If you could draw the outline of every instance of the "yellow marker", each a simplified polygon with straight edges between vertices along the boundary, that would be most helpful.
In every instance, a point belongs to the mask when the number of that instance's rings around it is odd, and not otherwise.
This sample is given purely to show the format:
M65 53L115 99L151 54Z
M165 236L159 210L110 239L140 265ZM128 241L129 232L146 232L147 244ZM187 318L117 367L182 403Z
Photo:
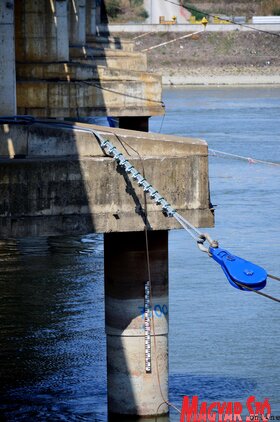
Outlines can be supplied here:
M208 24L208 19L207 21L206 17L203 17L201 21L201 25L202 23L204 25L204 29L206 29L206 25Z

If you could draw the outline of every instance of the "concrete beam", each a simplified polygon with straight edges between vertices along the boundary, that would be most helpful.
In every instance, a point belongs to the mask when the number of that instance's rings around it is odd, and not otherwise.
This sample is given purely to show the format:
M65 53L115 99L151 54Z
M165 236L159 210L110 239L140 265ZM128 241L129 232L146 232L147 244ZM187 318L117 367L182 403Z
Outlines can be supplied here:
M1 99L0 108L0 115L16 115L16 88L15 55L14 32L14 8L13 1L1 1L0 4L0 95Z
M86 64L90 64L94 66L101 65L117 69L124 70L147 71L147 58L146 54L137 52L131 52L119 50L105 49L92 48L87 46L81 47L70 47L70 57L72 61L76 63L78 62Z
M29 114L39 117L71 117L75 118L79 116L150 116L163 114L164 108L161 99L161 76L144 72L137 72L106 68L100 66L96 67L75 63L53 63L51 64L22 64L17 66L17 97L19 114Z
M0 186L0 238L35 235L53 235L74 233L143 231L143 211L145 200L142 190L117 168L114 161L104 155L95 138L90 134L73 131L70 124L69 129L52 128L41 124L37 124L30 126L21 126L5 125L1 127L0 143L1 147ZM207 144L201 140L122 130L88 125L100 132L120 149L141 172L144 164L146 178L154 185L179 212L197 226L212 226L213 216L209 205ZM155 204L147 197L148 223L153 230L165 230L179 227L175 220L164 216ZM140 154L141 160L134 150Z

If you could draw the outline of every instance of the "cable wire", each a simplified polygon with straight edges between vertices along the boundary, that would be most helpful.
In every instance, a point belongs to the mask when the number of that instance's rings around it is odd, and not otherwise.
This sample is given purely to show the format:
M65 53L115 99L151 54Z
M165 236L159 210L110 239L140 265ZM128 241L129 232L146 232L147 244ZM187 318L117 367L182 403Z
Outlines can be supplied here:
M120 167L124 168L125 172L131 174L133 179L137 181L139 186L141 186L144 192L145 204L145 223L146 237L148 227L146 194L149 193L151 197L156 203L157 205L161 205L162 209L167 215L176 219L197 243L198 245L203 238L207 239L206 235L202 233L187 220L178 213L147 181L134 167L109 141L104 139L96 130L66 122L60 122L40 120L28 117L24 120L24 116L15 116L11 117L4 117L0 118L0 122L5 123L19 123L22 119L24 123L31 125L35 123L39 123L46 126L77 131L90 133L95 137L104 153L108 147L109 156L113 157ZM238 285L255 293L280 303L280 299L253 289L244 284L237 281L233 281ZM147 261L149 281L151 283L148 242L147 245ZM141 159L142 168L144 173L144 163L140 154L136 150L131 147ZM280 278L268 273L268 277L280 281ZM147 243L148 238L146 238Z
M162 46L172 43L176 41L190 37L198 34L204 32L204 28L203 30L197 31L193 33L189 34L185 34L185 35L175 38L175 39L164 42L150 47L145 49L141 50L141 52L146 52Z
M157 349L157 344L155 324L153 309L152 281L151 273L150 256L149 248L148 231L148 217L147 196L147 192L144 191L144 209L145 223L144 228L145 240L146 258L147 272L150 294L150 306L152 310L151 317L153 336L154 349L156 366L156 374L160 395L163 401L158 407L156 415L156 421L159 411L160 407L164 404L175 409L181 415L181 411L172 403L165 398L162 389L161 382L159 374L159 369ZM140 153L136 149L132 147L126 142L118 137L118 140L122 143L126 144L131 150L137 154L140 160L143 174L144 178L145 176L144 161Z
M218 16L219 19L225 21L226 21L232 24L243 27L259 32L264 33L275 36L280 37L280 34L257 28L254 27L249 25L235 22L234 20L221 18ZM163 0L169 3L173 4L179 7L182 7L187 10L196 12L215 18L213 17L217 17L217 15L194 8L196 7L190 6L186 6L182 4L175 3L174 1L170 0Z
M260 164L264 164L276 166L280 166L280 163L273 162L264 160L260 160L255 158L247 157L235 154L225 152L217 150L212 149L208 149L208 151L210 154L212 156L224 158L228 158L244 160L251 164L255 164L259 163Z
M280 277L275 276L270 274L267 275L267 276L272 279L279 281L280 281Z
M157 415L158 415L160 407L164 404L175 409L180 415L181 413L180 409L175 406L175 405L165 398L162 389L159 373L158 357L157 350L156 333L153 308L152 284L151 276L150 261L149 254L149 250L148 233L147 226L146 224L144 228L145 236L146 250L147 264L147 268L148 276L150 284L150 302L152 311L151 313L151 317L153 333L154 350L155 354L156 368L156 372L159 389L161 397L163 401L158 407L157 410ZM147 214L147 209L145 211Z
M238 285L239 286L243 287L243 288L251 291L257 294L265 297L269 299L280 303L280 299L276 298L275 297L259 291L247 286L247 285L244 284L236 281L234 279L234 283Z
M140 100L154 103L159 104L163 107L165 108L165 103L161 100L154 100L150 98L145 97L141 97L114 90L109 88L103 87L99 84L92 82L83 81L75 82L75 84L79 85L83 85L84 84L89 86L93 86L103 91L107 91L112 93L126 97Z
M161 123L158 133L161 133L163 126L166 115L166 110L164 110L164 113L161 120Z

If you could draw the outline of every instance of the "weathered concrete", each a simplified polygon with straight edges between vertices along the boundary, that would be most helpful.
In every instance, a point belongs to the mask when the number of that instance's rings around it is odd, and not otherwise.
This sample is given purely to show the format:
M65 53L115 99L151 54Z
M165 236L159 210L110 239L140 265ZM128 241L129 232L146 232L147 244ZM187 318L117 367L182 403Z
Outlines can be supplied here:
M40 1L36 2L32 0L15 0L15 27L16 49L16 60L19 62L50 62L69 61L69 56L68 25L67 4L67 0L53 1Z
M12 115L16 114L16 97L15 82L16 78L15 67L15 58L14 35L14 10L13 1L1 1L0 4L0 92L1 96L0 109L0 115Z
M34 2L30 0L23 2L16 0L16 47L17 69L17 113L33 115L37 117L54 118L97 116L151 116L163 114L164 110L161 100L161 76L146 72L147 59L145 54L119 50L115 47L125 46L131 50L132 43L110 38L107 46L114 45L114 49L102 47L105 43L104 38L100 39L99 48L93 48L85 45L86 37L86 6L90 13L87 17L89 27L92 18L91 11L96 10L93 0L86 4L85 0L75 0L70 4L69 20L67 13L67 0ZM97 44L97 38L89 34L88 38L92 40L93 45ZM69 50L69 32L73 46ZM68 20L70 25L68 32Z
M168 413L168 407L165 403L159 408L163 401L168 399L168 231L158 231L156 232L149 232L148 237L152 293L152 303L151 310L154 320L154 327L151 323L151 372L146 374L145 365L144 298L145 284L149 278L147 262L146 244L144 232L105 234L104 239L105 291L105 319L107 339L107 356L108 408L109 414L128 415L152 415Z
M58 117L101 116L105 115L114 116L150 116L163 114L164 108L161 99L161 77L145 72L122 71L99 67L95 69L87 65L52 64L43 66L24 65L18 68L18 74L22 76L17 83L18 114L30 114L39 117ZM24 74L31 74L30 80L25 79Z
M105 157L96 140L91 134L69 130L62 130L37 124L32 126L2 126L0 141L1 148L0 185L0 238L33 235L53 235L70 233L143 231L144 192L117 168L112 158ZM201 140L130 131L87 125L81 125L96 129L115 144L141 172L143 165L146 177L179 212L197 226L212 226L213 216L209 206L207 144ZM151 199L147 197L148 223L153 230L171 229L179 227L175 219L165 217ZM12 160L9 156L17 157Z
M96 25L97 15L96 17L97 9L97 0L87 0L86 3L86 38L91 37L95 37L96 35Z
M92 48L85 46L80 46L78 47L71 47L70 52L71 60L75 62L79 62L91 64L96 66L98 65L109 66L107 67L123 70L147 71L147 57L144 53L121 51L123 50L103 49Z

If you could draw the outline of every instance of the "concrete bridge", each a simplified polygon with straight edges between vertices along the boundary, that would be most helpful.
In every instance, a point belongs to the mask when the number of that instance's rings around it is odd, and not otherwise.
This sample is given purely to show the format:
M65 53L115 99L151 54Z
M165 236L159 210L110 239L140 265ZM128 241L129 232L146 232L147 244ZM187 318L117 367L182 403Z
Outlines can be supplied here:
M174 207L197 227L213 226L213 215L209 201L207 144L202 140L147 133L149 116L163 113L160 76L147 73L145 69L145 56L133 53L131 44L118 40L95 37L95 1L46 0L38 1L0 2L0 36L3 47L0 51L0 86L1 102L0 115L30 114L41 120L0 120L0 238L73 234L93 232L104 234L105 295L107 348L108 405L109 415L156 415L159 407L168 397L168 313L151 325L151 370L147 371L145 363L145 336L139 304L145 304L145 286L150 282L154 302L168 310L168 230L178 228L176 220L165 216L101 148L94 135L82 129L93 129L112 142ZM116 129L63 121L63 127L58 124L57 118L78 119L97 115L109 115L118 117L120 127ZM166 401L160 408L161 415L169 412ZM14 50L16 60L10 59Z

